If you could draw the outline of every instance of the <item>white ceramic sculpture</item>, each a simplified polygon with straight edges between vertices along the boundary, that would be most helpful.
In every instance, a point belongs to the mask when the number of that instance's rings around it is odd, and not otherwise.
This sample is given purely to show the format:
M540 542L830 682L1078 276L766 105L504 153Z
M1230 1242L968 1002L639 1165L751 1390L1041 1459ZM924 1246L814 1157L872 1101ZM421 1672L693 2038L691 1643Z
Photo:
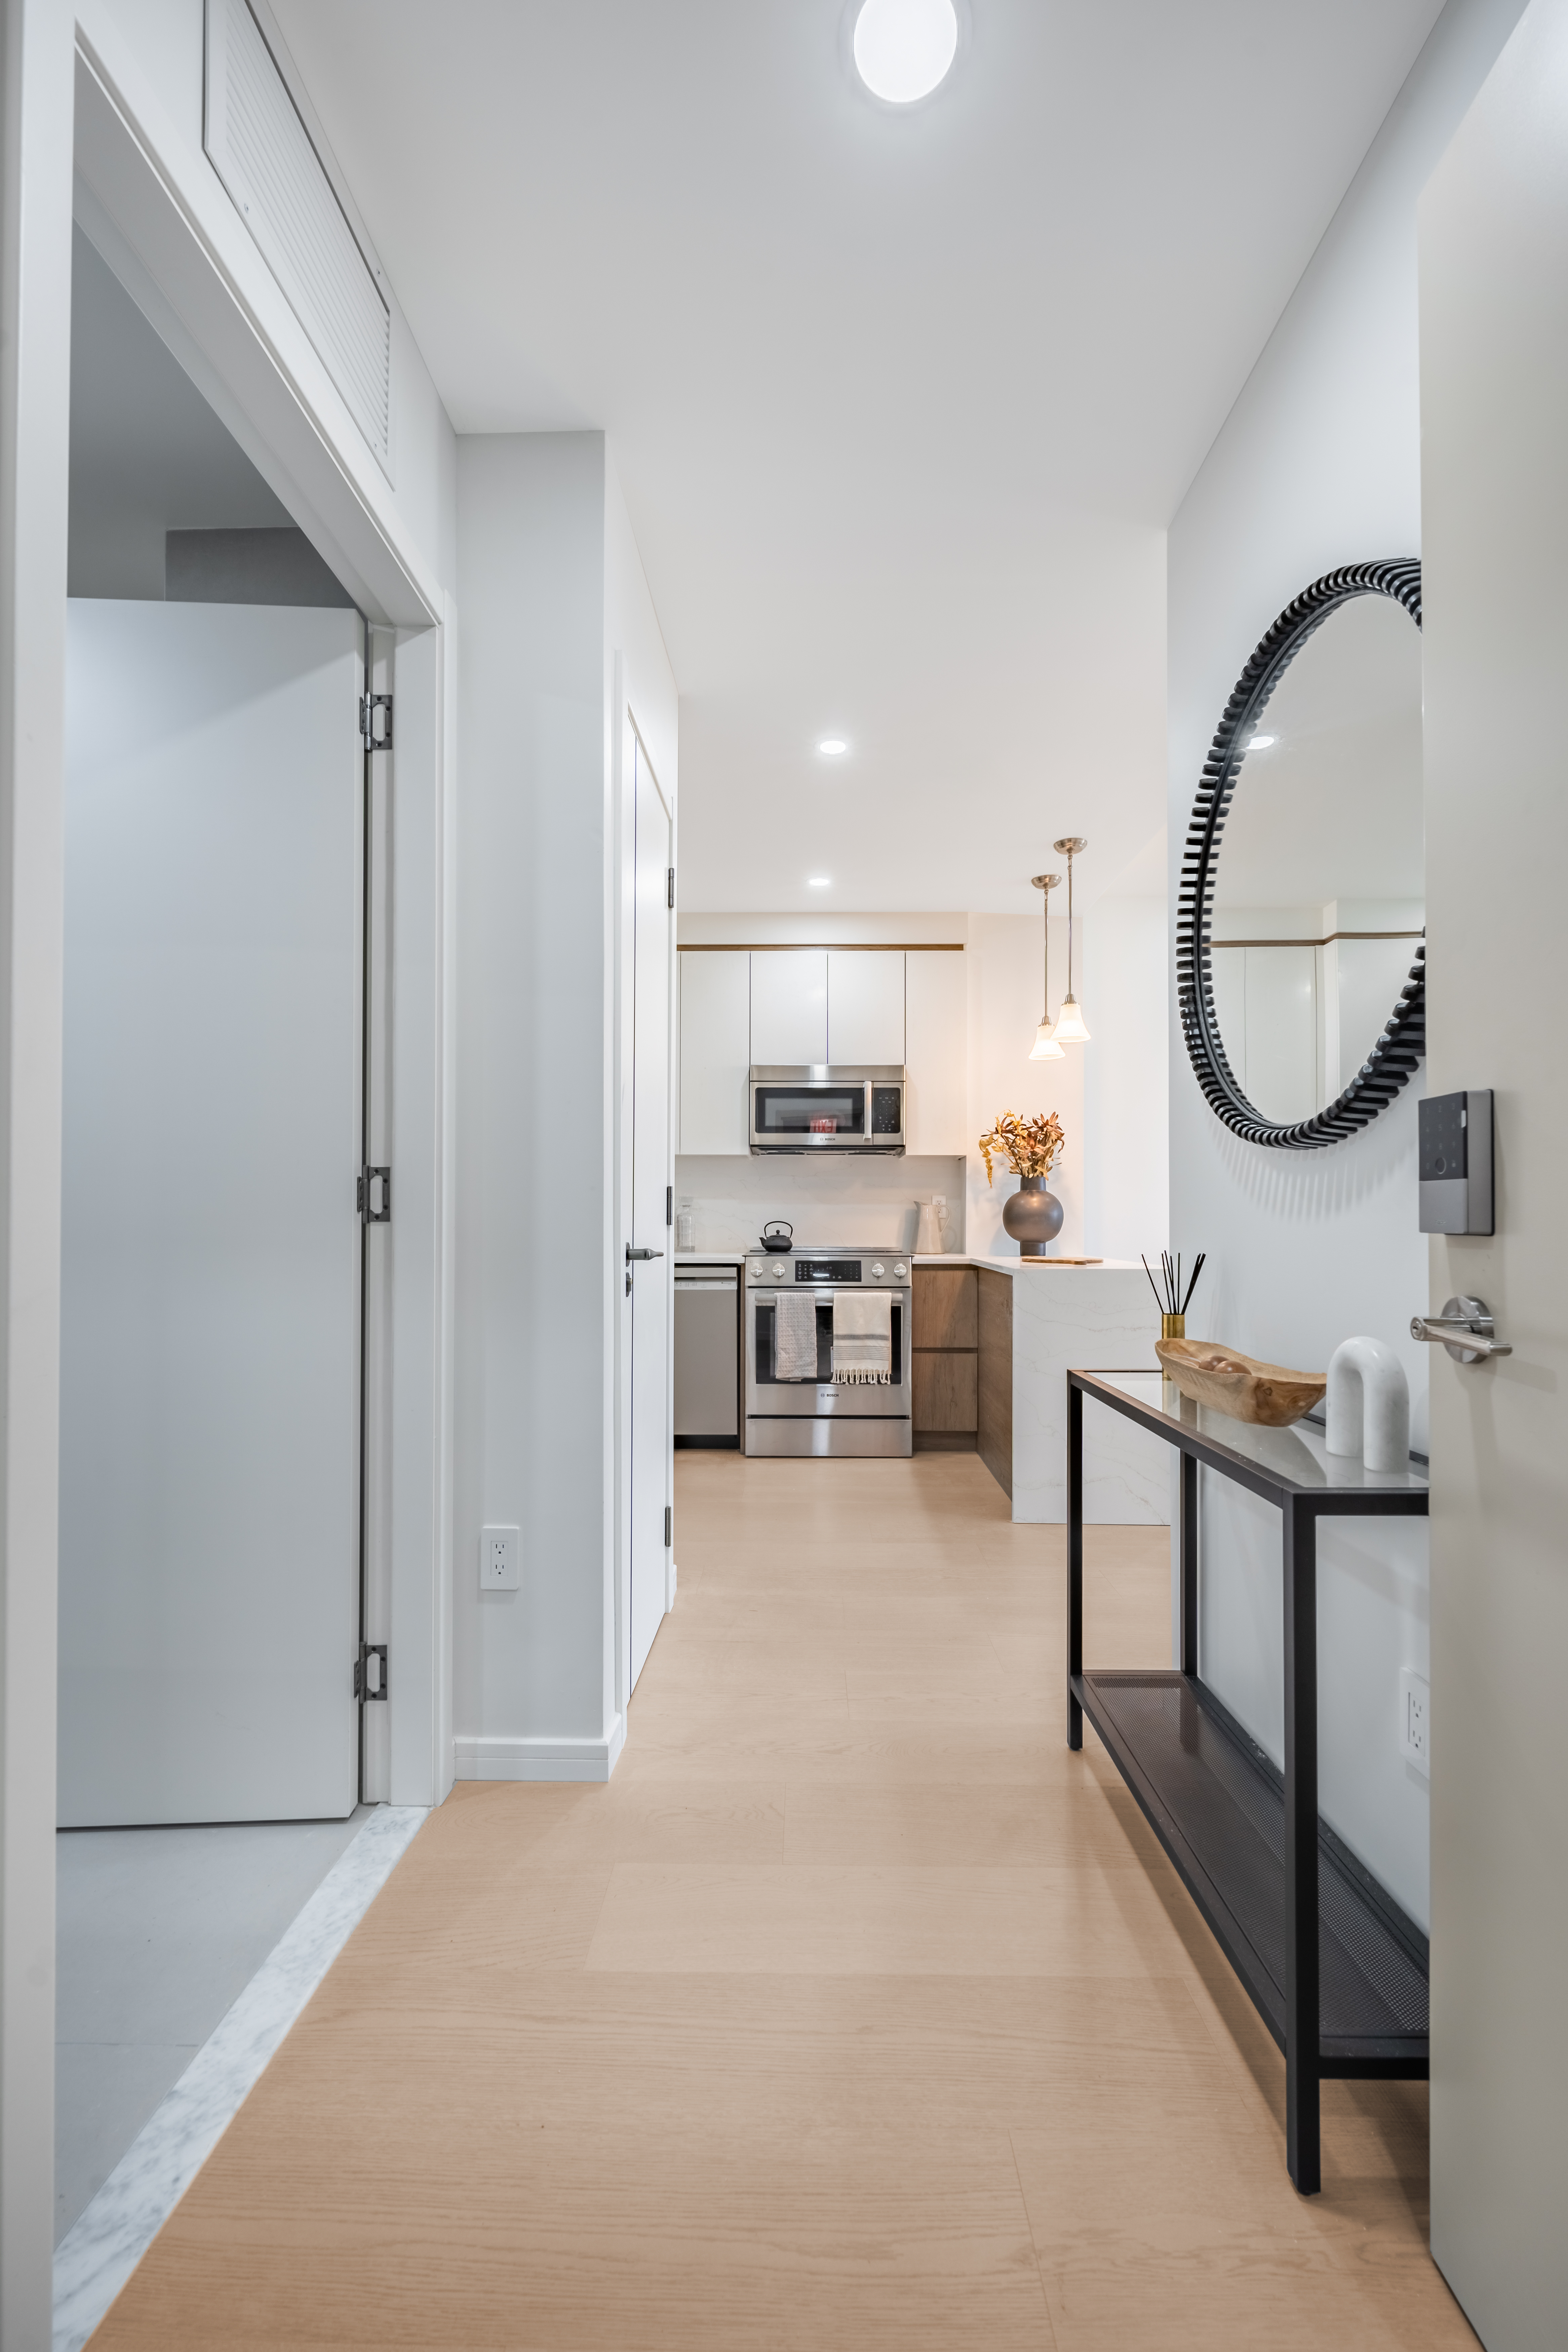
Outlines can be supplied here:
M1368 1471L1396 1472L1407 1469L1410 1436L1409 1389L1405 1369L1392 1348L1372 1337L1357 1337L1345 1340L1335 1351L1328 1368L1326 1400L1326 1450L1331 1455L1361 1455Z

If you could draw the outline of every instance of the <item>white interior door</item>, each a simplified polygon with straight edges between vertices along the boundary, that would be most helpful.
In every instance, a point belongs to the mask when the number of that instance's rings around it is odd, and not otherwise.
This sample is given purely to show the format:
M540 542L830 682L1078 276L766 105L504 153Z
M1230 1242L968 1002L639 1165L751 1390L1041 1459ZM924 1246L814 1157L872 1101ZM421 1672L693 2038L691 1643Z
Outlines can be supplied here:
M68 625L61 1435L59 1819L70 1825L344 1815L356 1802L360 1378L358 1176L362 1056L363 761L357 730L362 624L352 611L73 601Z
M668 1589L667 1508L670 1498L671 1236L667 1221L669 1172L671 911L668 905L671 833L669 814L642 747L634 735L636 893L633 1071L633 1154L631 1244L661 1255L632 1264L630 1680L634 1688L666 1611Z
M1568 2108L1568 1805L1564 1805L1563 1676L1568 1650L1568 1223L1563 1212L1568 1125L1561 1038L1563 878L1568 861L1563 679L1568 614L1568 194L1562 95L1568 87L1568 10L1531 6L1426 187L1421 208L1421 348L1426 812L1429 941L1428 1097L1475 1087L1494 1090L1495 1233L1431 1239L1429 1314L1456 1296L1485 1303L1510 1355L1464 1364L1431 1349L1431 2249L1488 2352L1553 2352L1568 2339L1563 2120Z

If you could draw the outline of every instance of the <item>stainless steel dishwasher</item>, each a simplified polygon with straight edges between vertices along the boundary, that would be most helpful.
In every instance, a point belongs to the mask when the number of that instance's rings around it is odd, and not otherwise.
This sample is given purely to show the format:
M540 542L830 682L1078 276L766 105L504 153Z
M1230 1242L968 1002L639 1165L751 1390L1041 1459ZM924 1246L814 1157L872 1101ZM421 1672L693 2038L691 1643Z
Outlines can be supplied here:
M739 1269L726 1265L677 1262L674 1270L674 1437L677 1446L741 1446Z

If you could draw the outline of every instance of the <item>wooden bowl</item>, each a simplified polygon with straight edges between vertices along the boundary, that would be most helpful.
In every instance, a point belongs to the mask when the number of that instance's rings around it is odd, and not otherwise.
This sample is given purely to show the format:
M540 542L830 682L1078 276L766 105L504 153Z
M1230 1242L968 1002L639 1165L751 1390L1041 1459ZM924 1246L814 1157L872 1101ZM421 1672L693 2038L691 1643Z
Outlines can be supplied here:
M1220 1345L1183 1339L1159 1339L1154 1350L1166 1374L1183 1394L1241 1422L1268 1427L1283 1427L1301 1418L1326 1394L1326 1375L1311 1375L1254 1360Z

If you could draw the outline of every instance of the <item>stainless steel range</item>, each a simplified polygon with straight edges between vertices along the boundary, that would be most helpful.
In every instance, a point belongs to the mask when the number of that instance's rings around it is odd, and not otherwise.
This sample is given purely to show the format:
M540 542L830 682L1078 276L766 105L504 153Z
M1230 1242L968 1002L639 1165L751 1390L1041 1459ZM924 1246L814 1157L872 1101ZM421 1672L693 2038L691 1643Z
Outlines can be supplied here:
M784 1254L751 1255L744 1274L745 1452L760 1455L908 1455L911 1454L910 1314L912 1262L907 1253L845 1247L801 1248ZM848 1337L847 1325L880 1324L881 1312L836 1311L836 1302L865 1297L868 1293L887 1294L890 1330L886 1350L888 1379L864 1369L882 1345L879 1338Z

